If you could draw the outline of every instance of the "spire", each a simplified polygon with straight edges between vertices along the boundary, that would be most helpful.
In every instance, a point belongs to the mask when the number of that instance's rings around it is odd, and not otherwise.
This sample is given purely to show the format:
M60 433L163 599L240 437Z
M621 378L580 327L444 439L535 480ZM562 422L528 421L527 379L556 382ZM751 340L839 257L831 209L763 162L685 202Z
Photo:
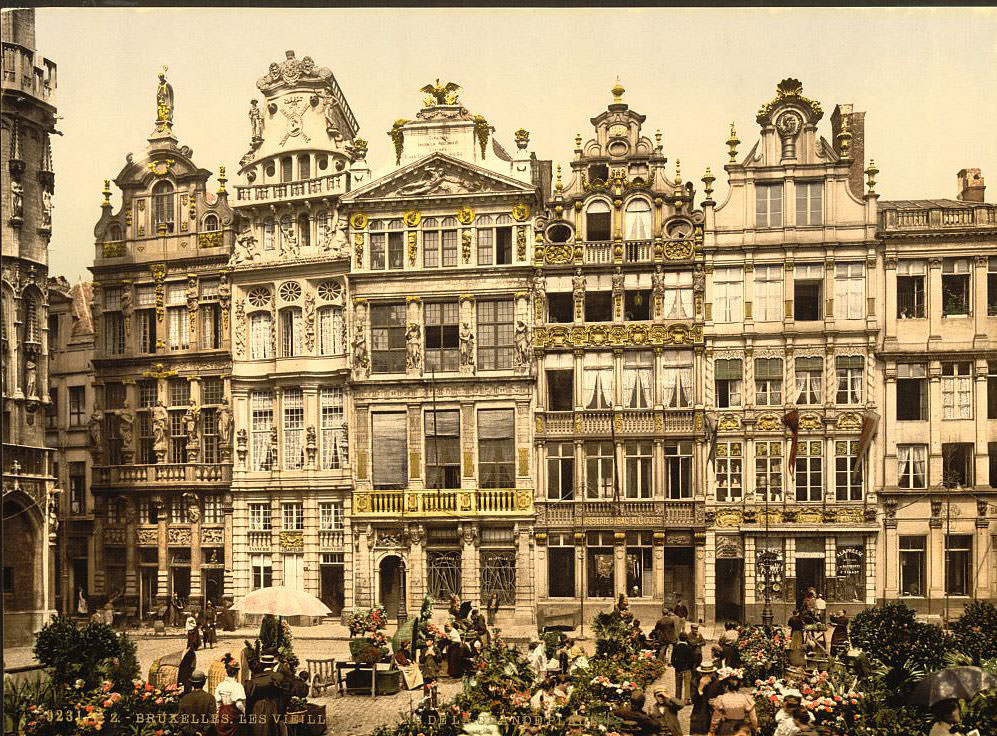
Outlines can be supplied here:
M864 173L865 173L868 179L867 185L868 187L868 191L867 196L878 197L878 194L876 193L874 188L876 183L875 177L880 171L876 166L874 160L870 159L869 164Z
M712 195L713 191L712 185L716 178L712 174L709 166L707 166L704 174L701 180L704 184L704 192L706 196L706 201L712 201Z

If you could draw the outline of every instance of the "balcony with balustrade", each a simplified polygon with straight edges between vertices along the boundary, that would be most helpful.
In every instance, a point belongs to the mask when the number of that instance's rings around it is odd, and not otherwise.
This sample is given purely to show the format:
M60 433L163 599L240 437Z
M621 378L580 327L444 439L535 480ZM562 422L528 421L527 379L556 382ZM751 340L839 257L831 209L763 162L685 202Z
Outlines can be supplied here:
M675 500L665 499L622 499L617 502L605 499L597 500L552 500L536 501L536 527L587 527L662 528L670 526L691 527L705 525L705 510L703 502L690 499Z
M997 208L994 204L967 202L951 200L916 200L912 201L880 201L879 206L879 225L881 230L886 232L935 231L939 230L952 231L969 228L994 228L997 224Z
M614 433L621 437L673 436L688 435L696 431L696 411L692 409L604 409L606 410L535 411L535 431L538 438L599 437L606 437Z
M291 182L254 184L246 185L235 185L237 203L250 204L268 204L272 202L284 202L307 199L311 197L341 195L349 190L349 172L342 172Z
M186 464L150 464L97 466L93 467L93 486L95 490L104 489L160 489L178 484L193 484L215 488L227 486L231 481L231 465L226 463L188 463Z
M435 517L439 518L508 517L533 516L533 489L416 489L356 491L353 497L354 517L413 518Z

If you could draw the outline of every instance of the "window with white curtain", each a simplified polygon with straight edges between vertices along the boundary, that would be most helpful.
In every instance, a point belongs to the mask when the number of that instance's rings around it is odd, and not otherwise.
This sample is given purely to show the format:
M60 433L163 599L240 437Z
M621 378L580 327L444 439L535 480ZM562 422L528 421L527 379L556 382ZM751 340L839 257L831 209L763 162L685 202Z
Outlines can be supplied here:
M319 502L319 529L325 531L342 531L344 527L343 504L337 500L332 502Z
M897 445L898 481L898 487L910 489L922 489L927 487L927 445L921 444L914 445Z
M862 402L862 386L864 378L864 358L860 356L836 356L836 373L837 381L836 404L857 404Z
M189 321L186 305L186 285L180 282L178 283L167 283L166 288L165 300L167 308L168 346L170 350L182 350L188 348L190 336Z
M268 219L264 221L263 228L263 242L264 250L274 250L276 247L276 229L274 219Z
M303 506L301 502L286 502L281 504L282 516L282 529L290 531L299 531L304 529Z
M302 338L303 327L302 320L302 309L298 307L289 307L281 310L280 314L281 332L281 357L292 357L301 355L303 351Z
M477 412L478 427L479 481L481 488L513 488L515 484L515 441L514 437L515 425L513 409L482 409Z
M740 322L743 318L742 300L743 286L743 273L740 267L734 268L716 268L713 277L713 304L712 317L715 322Z
M255 312L250 315L250 359L269 359L273 357L272 350L272 315L268 312Z
M795 362L796 388L797 393L796 404L814 405L822 403L822 384L823 360L817 356L812 358L797 358Z
M624 226L625 238L633 240L647 240L652 238L652 227L651 208L649 202L642 198L636 198L627 203L624 215Z
M665 351L663 355L663 366L661 377L664 406L671 408L680 408L692 406L693 357L691 351Z
M273 393L269 391L254 391L250 395L252 444L252 467L256 470L270 470L273 465L276 448L272 448L271 437L273 425Z
M722 442L717 444L716 451L716 485L717 501L721 502L740 501L742 496L742 471L743 467L742 442Z
M754 321L781 321L783 317L783 294L784 268L780 265L770 265L768 266L756 266L754 270L754 294L753 317Z
M797 226L814 225L820 225L822 221L822 204L823 182L814 181L812 182L796 182L795 186L796 194L796 222Z
M270 531L272 527L271 524L271 507L269 503L248 503L249 515L249 527L250 531Z
M865 316L865 263L836 263L835 268L835 314L836 318L859 319Z
M624 353L624 370L623 374L624 386L624 405L628 408L650 408L653 404L653 389L654 357L652 351L640 351Z
M942 375L941 384L943 408L943 418L948 419L968 419L973 417L972 402L972 374L970 362L951 362L942 364Z
M303 395L301 389L285 389L282 398L283 408L284 462L284 467L290 470L301 469L304 464L303 436L304 432L304 414Z
M371 415L373 447L376 452L377 461L373 463L372 474L373 487L376 489L403 490L408 480L407 455L407 412L401 412L376 412Z
M343 338L344 328L342 307L336 306L326 306L317 309L318 323L319 355L338 355L344 353L344 343Z
M583 367L583 374L584 406L588 409L599 409L612 408L614 401L613 358L612 353L596 353L585 356Z
M693 311L693 295L692 274L688 271L670 271L664 273L663 312L666 319L687 319L692 317Z
M755 183L756 201L756 228L782 227L782 213L783 187L782 183L771 184Z
M605 498L612 498L614 486L614 447L612 442L586 442L585 447L586 477L586 497L590 499Z
M590 241L602 241L611 239L611 214L609 205L604 200L595 200L589 204L586 213L586 239Z
M320 392L321 432L322 451L321 460L323 469L340 469L345 461L346 439L346 427L344 419L344 412L343 389L339 387L323 387Z
M650 498L652 494L652 443L647 441L629 441L624 444L625 476L625 492L626 498Z

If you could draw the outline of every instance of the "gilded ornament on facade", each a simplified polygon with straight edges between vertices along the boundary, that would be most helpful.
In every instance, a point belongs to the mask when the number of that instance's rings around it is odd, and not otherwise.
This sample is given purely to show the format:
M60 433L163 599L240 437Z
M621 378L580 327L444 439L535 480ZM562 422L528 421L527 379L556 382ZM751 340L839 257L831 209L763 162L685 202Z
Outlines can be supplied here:
M799 511L797 515L797 520L799 523L810 524L819 524L823 523L823 514L821 509L817 508L807 508Z
M172 159L166 159L160 162L152 162L148 164L148 167L151 172L157 176L162 176L166 175L171 167L176 162Z
M863 510L860 508L854 507L838 508L835 513L835 520L839 523L854 523L856 524L864 522L864 517Z
M562 265L569 264L573 261L574 251L573 247L569 244L563 244L553 243L548 245L544 251L544 259L546 263L553 265Z
M407 234L407 244L409 261L410 265L415 265L417 256L417 231L409 231Z
M534 347L541 349L562 347L575 348L608 346L625 347L694 344L702 342L702 328L698 325L673 324L667 325L617 324L607 326L594 324L573 326L560 325L535 328L534 334Z
M120 241L115 242L106 242L102 244L102 256L106 258L120 257L125 255L125 243Z
M517 260L522 261L526 261L527 229L524 225L517 228Z
M421 213L417 210L411 210L404 213L403 218L404 223L409 227L414 227L418 226L421 220Z
M523 222L527 220L530 214L530 209L528 205L520 203L514 206L511 211L511 215L513 219L519 222Z
M519 462L518 467L518 472L520 476L525 476L529 475L529 448L518 448L518 458Z
M763 431L768 431L779 430L781 426L781 422L778 416L774 414L764 414L757 418L756 428Z
M190 527L172 527L167 530L167 544L170 546L183 546L190 547L192 539Z
M208 248L221 247L223 244L223 233L220 231L216 231L212 232L198 233L198 247L203 248Z
M671 241L664 244L664 257L668 260L684 260L692 257L694 252L693 244L689 241Z
M535 418L535 427L537 433L544 433L544 419L542 415L538 414Z
M357 513L368 513L370 510L370 495L367 493L356 493L354 496L354 507Z
M769 123L772 114L776 108L784 104L794 102L809 110L812 118L810 122L815 123L822 118L823 112L819 102L802 96L803 85L798 79L788 78L781 81L777 86L776 97L761 107L756 117L756 121L760 126Z
M350 217L350 224L353 229L358 230L364 230L367 226L369 222L369 218L366 214L357 212Z
M739 526L742 522L743 518L742 511L735 509L721 509L716 512L715 525L719 527L732 527Z
M836 428L840 430L851 430L860 429L862 424L861 416L857 413L853 412L845 412L838 417L836 421Z
M731 431L740 429L741 424L739 419L736 415L730 414L725 414L720 417L717 427L719 431Z
M470 264L471 252L472 232L469 228L462 231L462 256L465 264Z
M464 225L470 225L474 219L474 213L473 209L467 206L461 206L456 211L455 215L459 222Z
M463 475L468 478L473 478L474 474L473 451L465 450L463 453L463 466L464 470Z
M303 531L281 531L279 534L279 544L282 552L303 552L304 548Z
M364 237L360 232L354 235L355 255L358 268L362 263L364 251Z
M799 421L799 428L802 430L819 430L822 426L821 418L815 414L804 414Z

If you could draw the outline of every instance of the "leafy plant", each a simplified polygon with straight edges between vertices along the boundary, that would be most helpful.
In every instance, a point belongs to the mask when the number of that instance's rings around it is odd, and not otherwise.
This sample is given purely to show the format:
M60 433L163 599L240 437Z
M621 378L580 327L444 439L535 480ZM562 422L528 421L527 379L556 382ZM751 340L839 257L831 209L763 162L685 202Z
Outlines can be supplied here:
M987 601L972 601L965 608L961 617L954 622L951 627L954 635L956 648L972 656L974 665L986 659L997 658L997 607Z
M79 629L70 619L59 616L47 623L37 635L33 649L36 659L50 671L53 683L57 686L65 686L74 684L81 679L84 687L93 687L105 680L109 680L119 687L130 685L132 680L138 677L139 669L134 643L124 634L119 634L106 624L91 622Z

